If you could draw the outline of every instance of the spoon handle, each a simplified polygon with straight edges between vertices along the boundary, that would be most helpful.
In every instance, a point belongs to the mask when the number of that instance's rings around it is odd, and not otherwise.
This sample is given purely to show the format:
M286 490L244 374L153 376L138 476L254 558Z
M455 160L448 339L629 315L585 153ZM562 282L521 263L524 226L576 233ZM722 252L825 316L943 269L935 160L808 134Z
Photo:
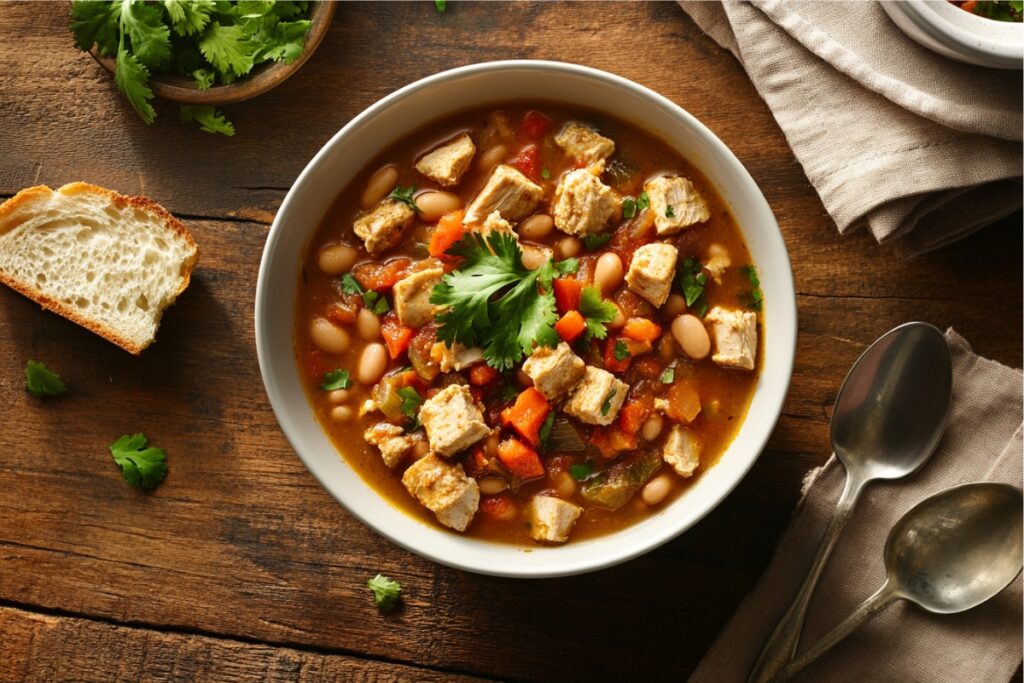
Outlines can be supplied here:
M805 578L789 607L766 642L748 679L748 683L766 683L795 655L808 606L824 566L838 538L850 516L865 482L850 472L843 492Z
M900 598L898 593L887 580L878 591L867 599L843 621L806 651L787 664L776 676L771 679L769 683L784 683L791 680L817 659L878 613Z

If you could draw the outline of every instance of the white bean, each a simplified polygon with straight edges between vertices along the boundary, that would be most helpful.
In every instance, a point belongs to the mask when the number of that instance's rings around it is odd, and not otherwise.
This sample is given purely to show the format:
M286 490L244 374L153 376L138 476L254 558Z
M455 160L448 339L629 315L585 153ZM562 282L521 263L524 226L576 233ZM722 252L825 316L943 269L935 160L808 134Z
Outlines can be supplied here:
M356 372L356 377L359 382L365 385L371 385L380 380L387 368L388 360L387 351L383 344L375 342L366 345L363 350L358 361Z
M331 419L336 422L345 422L349 421L353 418L354 413L351 407L343 405L332 408L330 415Z
M318 259L318 264L321 270L328 275L338 275L349 271L355 263L357 257L357 253L355 249L346 245L337 244L323 248L320 253Z
M478 169L488 171L504 160L508 153L507 147L503 144L499 144L483 152L478 158Z
M583 246L582 242L577 238L570 236L566 236L556 242L556 252L560 259L575 257L581 253Z
M362 208L367 210L372 208L394 189L397 184L399 175L397 167L390 165L382 168L375 172L369 179L361 198L360 204Z
M368 308L361 308L357 315L355 323L357 333L360 338L365 341L376 341L380 336L380 331L381 327L379 318Z
M485 495L494 495L502 492L508 489L508 486L505 480L497 477L485 477L478 480L479 492Z
M672 482L670 476L666 474L661 474L648 481L643 488L641 494L642 500L649 506L653 506L663 501L670 491L672 487Z
M710 340L707 331L699 318L690 314L685 314L676 318L671 325L672 334L686 355L695 360L700 360L706 357L710 350Z
M334 354L340 354L346 351L349 347L351 339L348 332L324 318L317 317L313 319L310 329L310 338L317 347L326 352Z
M594 283L599 287L603 294L607 294L613 291L621 284L623 277L623 265L620 257L613 252L606 252L599 257L595 266L594 275Z
M554 225L552 217L548 214L540 213L528 218L519 225L517 231L523 239L534 241L542 241L548 237L554 229Z
M619 306L613 302L608 301L616 308L616 315L610 322L606 323L607 327L611 329L621 329L626 324L626 318L623 312Z
M347 402L350 396L350 392L346 389L338 389L329 392L327 396L329 401L335 404L339 404Z
M661 415L656 412L652 412L647 418L641 426L641 434L645 441L652 441L658 437L662 430L664 421Z
M569 499L574 496L577 488L576 482L572 477L569 472L563 470L558 473L554 480L554 486L560 497L564 499Z
M551 256L548 249L539 248L533 245L524 244L522 247L522 262L523 266L530 270L537 270L545 263L550 260Z
M426 223L434 223L446 214L459 209L462 204L461 200L457 195L442 191L429 191L416 196L415 203L419 210L419 218Z

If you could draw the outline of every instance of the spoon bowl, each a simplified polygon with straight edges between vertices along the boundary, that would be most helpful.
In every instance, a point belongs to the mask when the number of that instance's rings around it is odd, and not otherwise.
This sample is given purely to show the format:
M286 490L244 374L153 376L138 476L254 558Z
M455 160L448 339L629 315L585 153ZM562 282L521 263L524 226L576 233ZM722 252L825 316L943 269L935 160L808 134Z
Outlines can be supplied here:
M934 613L957 613L981 604L1005 588L1021 571L1024 548L1022 544L1022 507L1024 503L1020 489L1004 484L989 483L966 485L947 490L922 502L909 511L891 530L885 549L885 563L890 582L901 596Z

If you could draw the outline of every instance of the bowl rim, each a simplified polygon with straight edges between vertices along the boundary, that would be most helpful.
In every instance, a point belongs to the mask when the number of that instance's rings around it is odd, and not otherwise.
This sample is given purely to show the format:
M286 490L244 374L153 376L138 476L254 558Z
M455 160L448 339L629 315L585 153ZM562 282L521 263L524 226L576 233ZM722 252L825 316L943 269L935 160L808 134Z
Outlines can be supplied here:
M276 215L266 240L259 269L255 299L254 328L258 361L265 389L281 429L295 453L328 493L364 525L402 548L439 564L474 573L514 578L547 578L585 573L613 566L650 552L689 529L719 505L747 475L763 451L781 413L791 380L795 359L797 332L796 298L791 263L782 233L766 199L748 171L728 147L709 129L685 109L651 89L618 75L594 68L565 62L542 60L498 60L448 69L422 78L400 88L372 104L349 121L322 146L296 178ZM273 363L263 333L270 330L264 311L269 296L268 281L272 254L281 238L293 204L299 202L297 189L322 170L330 151L381 112L424 90L446 81L506 71L532 69L603 81L613 87L623 89L666 110L685 128L698 136L740 181L741 192L749 197L770 220L770 224L761 226L778 252L779 262L773 265L774 274L789 297L771 304L777 308L771 321L773 339L780 347L775 359L782 364L776 366L781 381L769 388L773 402L771 414L761 414L761 432L754 438L755 446L731 479L713 495L710 504L688 519L666 522L629 546L610 544L609 552L601 557L571 561L554 559L525 567L508 568L496 563L479 563L437 553L431 548L430 538L437 534L452 535L450 531L423 525L433 533L424 535L426 540L402 538L390 533L343 499L297 446L290 429L283 418L283 398L275 395L271 371ZM533 550L456 535L467 542L528 552ZM618 538L644 522L639 522L619 531L584 541L588 543ZM410 131L395 132L394 140L399 138ZM289 356L288 360L294 371L295 359ZM758 387L767 372L763 369ZM363 484L372 489L356 471ZM744 425L753 423L745 416Z

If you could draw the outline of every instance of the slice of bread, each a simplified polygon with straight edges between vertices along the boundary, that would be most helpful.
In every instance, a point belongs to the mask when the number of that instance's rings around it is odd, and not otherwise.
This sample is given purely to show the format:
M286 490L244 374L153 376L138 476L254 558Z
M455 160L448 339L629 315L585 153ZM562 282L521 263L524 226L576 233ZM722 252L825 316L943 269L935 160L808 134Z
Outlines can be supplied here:
M83 326L136 355L153 342L163 311L187 288L199 251L187 229L165 209L145 197L129 197L87 183L75 182L54 191L45 186L26 188L0 206L0 281L47 308Z

